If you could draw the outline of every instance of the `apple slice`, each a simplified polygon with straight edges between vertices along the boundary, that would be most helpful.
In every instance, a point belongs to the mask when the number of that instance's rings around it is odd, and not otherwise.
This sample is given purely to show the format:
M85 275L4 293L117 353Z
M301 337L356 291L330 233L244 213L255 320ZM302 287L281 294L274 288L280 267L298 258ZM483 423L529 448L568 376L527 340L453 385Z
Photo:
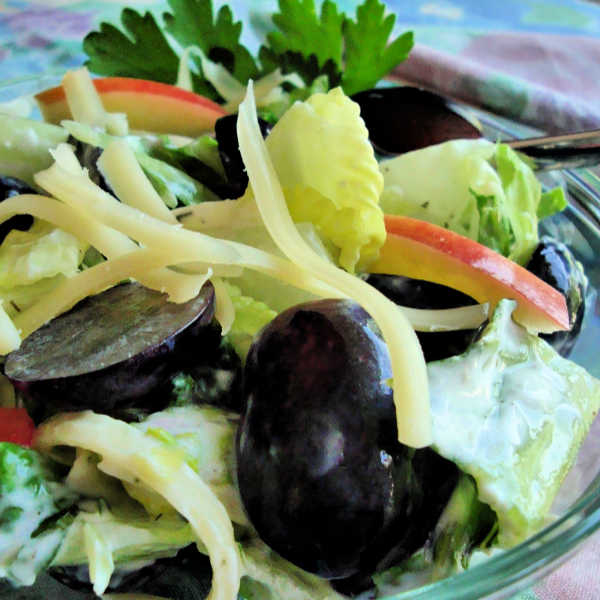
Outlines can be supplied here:
M101 99L105 109L109 112L126 113L131 129L163 133L168 133L194 137L212 130L217 119L227 114L223 107L204 97L175 86L147 80L119 77L93 79L94 85ZM58 124L62 120L72 118L62 85L43 91L35 96L45 122Z
M545 333L570 329L569 316L564 295L522 267L490 249L466 237L427 222L407 217L385 215L387 237L378 259L369 269L374 273L400 275L442 284L464 292L479 302L489 302L492 309L503 297L517 300L517 308L514 313L515 321L531 330Z

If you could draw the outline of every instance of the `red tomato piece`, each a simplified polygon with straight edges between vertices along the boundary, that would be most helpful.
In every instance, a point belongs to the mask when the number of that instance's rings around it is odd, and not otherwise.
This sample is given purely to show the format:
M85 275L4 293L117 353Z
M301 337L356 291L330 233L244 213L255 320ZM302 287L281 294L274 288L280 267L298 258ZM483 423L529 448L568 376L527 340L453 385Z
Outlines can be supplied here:
M0 407L0 442L8 442L24 446L31 446L31 444L35 430L35 424L27 412L24 408L8 408Z

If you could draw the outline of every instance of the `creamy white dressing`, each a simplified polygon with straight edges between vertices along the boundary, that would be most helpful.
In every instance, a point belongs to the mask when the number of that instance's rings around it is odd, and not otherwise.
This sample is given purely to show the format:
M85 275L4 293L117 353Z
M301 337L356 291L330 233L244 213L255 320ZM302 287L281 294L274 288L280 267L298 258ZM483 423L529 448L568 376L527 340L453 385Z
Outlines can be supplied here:
M545 342L511 321L513 301L502 301L490 326L479 341L464 355L428 365L432 410L434 447L444 456L454 461L476 479L481 500L490 504L498 514L500 526L499 543L505 546L511 546L523 540L542 526L555 493L568 469L591 422L600 407L600 384L581 368L560 356Z

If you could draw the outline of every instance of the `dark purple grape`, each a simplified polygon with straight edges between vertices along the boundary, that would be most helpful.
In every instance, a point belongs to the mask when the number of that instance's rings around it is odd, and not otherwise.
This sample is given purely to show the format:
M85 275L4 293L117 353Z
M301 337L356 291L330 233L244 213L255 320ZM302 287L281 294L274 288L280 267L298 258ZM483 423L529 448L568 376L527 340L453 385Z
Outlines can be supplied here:
M112 189L99 169L97 163L103 151L102 148L88 144L70 136L67 142L75 147L75 154L82 167L86 168L91 181L105 191L114 196Z
M553 345L555 349L565 356L569 354L581 329L584 316L588 281L584 273L583 268L566 245L551 237L543 236L526 266L528 270L563 294L567 304L571 329L567 331L560 331L550 334L541 334L540 336Z
M325 300L299 305L285 311L264 328L250 349L244 372L244 397L247 402L238 434L237 446L239 490L248 516L262 539L282 556L306 570L332 579L373 572L379 563L405 557L424 543L435 519L430 513L439 492L454 475L440 474L437 481L426 483L430 451L416 451L398 443L392 391L387 384L391 371L387 349L364 310L351 301Z
M7 356L4 372L24 397L34 421L49 417L48 408L55 412L90 409L103 413L114 414L130 408L162 408L170 399L171 376L177 371L192 367L199 356L211 350L204 344L204 335L214 315L214 291L211 284L206 284L196 298L182 304L169 303L164 295L136 284L124 284L83 300L72 310L58 317L26 338L20 348Z
M241 412L242 394L242 364L240 358L227 338L222 337L222 329L216 322L207 327L203 335L203 342L198 352L194 365L176 375L173 380L172 403L176 405L199 404L209 404L237 412Z
M207 597L211 587L212 573L210 562L207 556L199 553L195 544L180 550L175 557L157 559L150 565L131 571L119 570L119 565L111 578L107 592L156 595L174 600L203 600ZM88 592L90 600L96 597L92 592L92 585L89 578L89 570L87 565L80 566L54 567L48 571L51 576L69 589L79 592ZM69 591L66 589L65 599L70 600Z
M475 300L459 291L439 284L400 276L372 274L368 277L367 282L372 285L391 300L397 304L413 308L430 309L440 309L453 308L476 304ZM416 332L427 362L444 359L464 352L470 344L474 342L481 329L473 329L443 332Z
M239 149L239 144L237 136L237 114L220 117L215 124L215 136L218 143L219 153L225 172L227 179L227 188L217 192L219 196L233 199L242 196L246 189L248 184L248 179ZM265 121L259 118L259 124L263 137L266 137L270 131L271 125Z
M6 199L22 194L38 193L26 183L17 178L0 175L0 202ZM0 244L3 241L10 231L14 229L22 231L28 230L33 223L33 216L25 215L16 215L4 222L0 224Z
M395 86L397 87L378 88L357 93L351 97L360 105L361 115L369 132L370 141L377 153L384 155L397 155L454 139L467 138L479 138L482 134L473 124L456 112L450 105L446 98L425 90L408 86Z

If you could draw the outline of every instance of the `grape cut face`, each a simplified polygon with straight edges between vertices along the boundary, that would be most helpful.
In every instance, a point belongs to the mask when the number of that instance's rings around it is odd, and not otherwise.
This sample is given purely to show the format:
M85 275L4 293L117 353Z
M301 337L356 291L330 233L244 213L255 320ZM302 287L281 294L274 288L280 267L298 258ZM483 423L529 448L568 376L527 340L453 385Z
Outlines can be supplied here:
M386 88L378 88L357 93L351 97L361 107L361 115L369 131L370 140L376 152L383 156L393 156L455 139L476 139L482 135L479 129L456 110L445 97L426 90L409 86L395 86Z
M106 413L126 407L145 406L160 397L169 400L164 388L174 371L192 363L201 339L214 314L214 291L211 284L206 284L196 298L182 304L168 303L166 295L148 289L138 284L131 283L117 286L81 302L70 311L58 317L26 338L19 349L7 356L4 372L26 398L33 409L35 421L50 416L41 410L43 406L52 406L54 411L90 409Z
M323 300L295 306L280 314L263 330L249 351L244 374L244 396L246 404L237 439L239 489L247 514L261 538L277 552L300 567L332 580L372 571L389 556L404 557L423 544L430 530L431 512L437 512L437 490L427 489L423 474L429 471L429 451L416 451L398 443L392 391L388 384L391 373L387 349L368 314L357 304L344 300ZM437 487L445 489L448 476L439 474Z

